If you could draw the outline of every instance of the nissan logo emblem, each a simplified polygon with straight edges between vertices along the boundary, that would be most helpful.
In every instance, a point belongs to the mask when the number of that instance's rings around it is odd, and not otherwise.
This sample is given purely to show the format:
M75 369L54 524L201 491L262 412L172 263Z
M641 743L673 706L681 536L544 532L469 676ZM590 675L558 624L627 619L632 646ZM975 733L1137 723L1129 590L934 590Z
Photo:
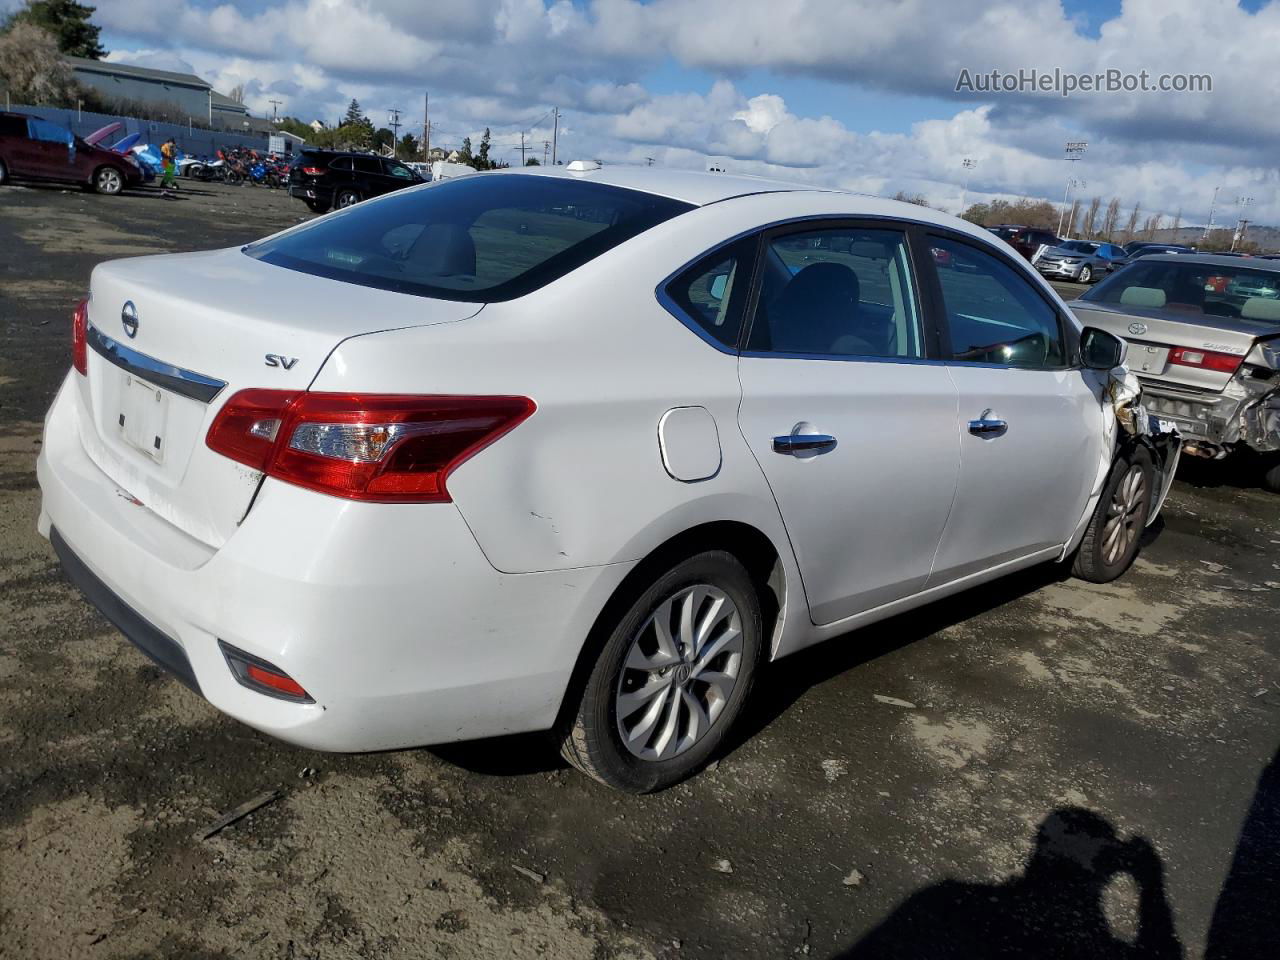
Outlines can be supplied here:
M132 301L126 301L123 306L121 312L121 321L127 336L131 339L136 337L139 324L137 309Z
M1145 324L1140 322L1134 322L1129 325L1128 329L1129 333L1136 336L1140 336L1146 333L1149 327ZM136 319L135 321L135 328L136 326Z

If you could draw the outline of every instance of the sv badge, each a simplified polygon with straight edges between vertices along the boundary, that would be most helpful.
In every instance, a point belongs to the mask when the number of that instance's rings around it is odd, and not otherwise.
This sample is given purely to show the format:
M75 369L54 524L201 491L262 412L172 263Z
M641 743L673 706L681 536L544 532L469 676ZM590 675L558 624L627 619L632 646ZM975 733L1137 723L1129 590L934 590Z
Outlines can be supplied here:
M271 354L265 354L265 365L272 367L281 367L289 371L298 362L298 358L292 357L285 357L281 355Z

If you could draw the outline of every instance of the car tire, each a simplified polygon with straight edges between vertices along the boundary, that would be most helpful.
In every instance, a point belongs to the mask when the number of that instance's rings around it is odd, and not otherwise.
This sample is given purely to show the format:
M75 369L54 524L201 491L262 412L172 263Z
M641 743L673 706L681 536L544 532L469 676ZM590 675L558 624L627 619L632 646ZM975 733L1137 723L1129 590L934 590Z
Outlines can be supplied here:
M1264 469L1262 480L1262 486L1267 490L1273 493L1280 493L1280 459L1277 459L1272 465Z
M349 189L339 190L335 195L334 202L334 207L340 209L348 207L360 202L361 198L357 191Z
M4 185L8 179L8 171L4 161L0 158L0 185Z
M1091 267L1087 264L1082 266L1078 279L1081 284L1089 284L1092 280L1092 272Z
M1072 564L1072 575L1092 583L1109 583L1124 574L1136 558L1155 495L1156 471L1150 454L1145 447L1137 446L1129 454L1116 459Z
M331 203L315 199L306 198L305 203L312 211L318 214L326 213L330 209Z
M95 170L92 179L93 188L97 193L110 196L118 195L124 188L124 177L117 168L109 166L103 166Z
M729 552L714 550L688 557L662 573L604 630L609 630L558 732L562 756L577 769L619 791L636 794L666 789L700 770L718 750L748 697L764 648L761 606L757 590L743 564Z

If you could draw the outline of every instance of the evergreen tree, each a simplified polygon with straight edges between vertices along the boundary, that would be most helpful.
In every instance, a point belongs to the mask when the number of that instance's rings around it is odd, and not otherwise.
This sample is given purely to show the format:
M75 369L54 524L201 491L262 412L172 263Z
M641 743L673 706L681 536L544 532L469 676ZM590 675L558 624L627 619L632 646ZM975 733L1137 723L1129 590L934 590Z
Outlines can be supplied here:
M489 158L490 148L491 142L490 129L486 127L483 134L478 153L475 158L473 165L477 170L485 170L492 169L493 165Z
M5 32L20 23L26 23L43 28L53 34L61 52L67 55L97 60L105 56L107 52L99 43L100 28L89 21L96 8L78 3L73 0L27 0L26 5L11 16L3 27Z

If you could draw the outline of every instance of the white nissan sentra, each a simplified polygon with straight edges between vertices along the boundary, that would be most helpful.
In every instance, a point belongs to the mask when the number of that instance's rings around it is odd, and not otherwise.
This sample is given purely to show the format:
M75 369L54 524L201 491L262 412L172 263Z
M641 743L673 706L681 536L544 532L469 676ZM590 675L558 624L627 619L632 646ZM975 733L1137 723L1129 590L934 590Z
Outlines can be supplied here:
M985 230L915 205L752 178L581 163L553 169L472 176L397 192L239 248L100 264L74 320L73 366L49 412L39 461L40 521L70 579L135 645L222 711L288 742L335 752L373 750L551 729L571 763L613 787L641 792L672 784L706 764L737 717L763 664L823 640L858 643L852 629L1044 561L1072 563L1078 576L1104 582L1126 571L1169 486L1177 439L1123 425L1115 398L1125 344L1110 334L1083 329L1037 272Z

